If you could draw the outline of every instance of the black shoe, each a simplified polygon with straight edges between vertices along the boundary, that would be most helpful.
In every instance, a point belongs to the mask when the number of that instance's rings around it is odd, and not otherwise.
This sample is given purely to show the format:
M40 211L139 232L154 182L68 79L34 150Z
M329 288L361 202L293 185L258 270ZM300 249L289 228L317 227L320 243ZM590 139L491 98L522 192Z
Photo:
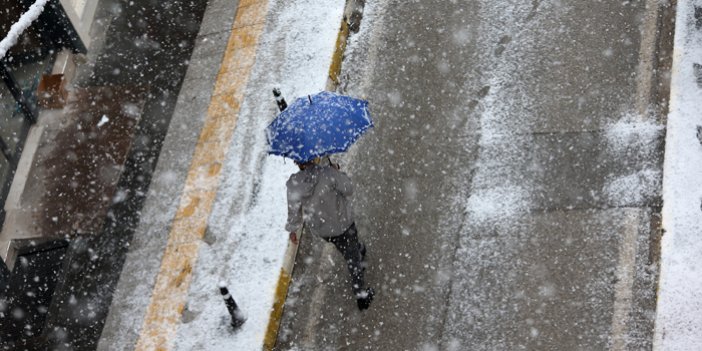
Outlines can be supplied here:
M374 290L371 288L367 288L356 294L357 302L357 303L359 310L365 310L369 308L371 302L372 302L374 295Z
M366 261L365 260L366 252L366 248L365 244L361 243L360 246L361 246L360 251L361 257L360 261L360 265L363 273L364 272L365 272L367 265Z

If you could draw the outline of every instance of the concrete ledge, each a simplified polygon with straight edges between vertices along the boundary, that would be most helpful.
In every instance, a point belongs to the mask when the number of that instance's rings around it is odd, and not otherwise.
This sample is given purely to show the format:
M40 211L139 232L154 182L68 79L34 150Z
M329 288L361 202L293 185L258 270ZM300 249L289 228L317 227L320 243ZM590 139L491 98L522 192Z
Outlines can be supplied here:
M86 49L90 47L90 29L94 16L98 1L97 0L89 1L81 6L75 6L79 4L74 0L58 0L68 18L73 25L76 32L83 44L85 45Z

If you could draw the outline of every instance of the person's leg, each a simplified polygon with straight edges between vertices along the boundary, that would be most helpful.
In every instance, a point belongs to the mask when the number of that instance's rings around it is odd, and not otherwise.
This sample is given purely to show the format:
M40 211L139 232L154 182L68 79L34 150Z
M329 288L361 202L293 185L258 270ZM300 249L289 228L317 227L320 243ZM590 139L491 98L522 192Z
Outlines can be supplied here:
M363 276L363 269L362 264L365 248L358 240L358 236L355 224L352 224L343 234L335 237L325 238L328 241L334 244L339 252L343 255L352 278L353 293L357 293L360 292L364 285Z
M363 310L368 309L370 304L374 298L374 290L371 288L364 288L363 273L364 273L363 262L365 254L365 245L359 243L355 224L352 224L350 228L346 230L343 234L335 237L325 238L329 242L333 243L336 247L343 255L352 278L353 292L355 296L359 310Z

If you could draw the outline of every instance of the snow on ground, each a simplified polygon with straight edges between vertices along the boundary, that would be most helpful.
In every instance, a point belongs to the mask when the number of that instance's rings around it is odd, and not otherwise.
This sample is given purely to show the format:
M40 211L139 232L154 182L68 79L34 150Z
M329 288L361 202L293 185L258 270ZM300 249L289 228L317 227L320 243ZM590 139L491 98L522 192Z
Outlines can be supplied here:
M631 173L608 178L604 186L603 192L607 198L607 203L616 206L624 206L628 204L641 203L645 200L659 195L659 188L661 181L661 175L660 167L657 162L658 142L663 131L663 126L656 122L651 117L638 115L634 113L627 113L618 120L605 128L607 146L612 154L625 158L640 160L651 160L650 164L646 164L640 169L635 170Z
M262 346L288 237L284 227L287 213L285 184L287 177L297 169L292 162L275 156L267 156L264 129L277 113L271 90L278 86L289 103L297 96L302 96L324 90L344 5L343 0L271 0L265 28L261 37L255 65L250 76L217 198L203 246L200 251L182 324L179 328L175 350L259 350ZM247 317L247 321L238 332L232 332L228 326L229 316L218 290L219 281L226 282L232 295Z
M503 10L504 4L494 2L479 9L481 17L493 19L477 30L474 40L484 47L490 47L492 43L499 42L504 34L490 29L494 22L505 28L504 33L511 33L515 49L500 57L495 56L490 50L478 53L482 58L476 62L488 62L482 69L486 76L484 86L489 87L482 101L476 108L479 112L479 155L475 164L476 171L471 181L471 195L465 202L468 223L512 225L516 225L515 221L531 207L534 187L532 179L523 173L527 159L524 155L524 151L532 139L525 135L518 135L522 131L528 131L534 124L533 107L535 103L532 97L521 92L526 90L526 82L514 77L514 67L521 67L525 75L529 67L536 67L539 57L536 53L533 33L521 29L521 18L527 18L532 6L528 4L515 2L514 10L506 13ZM468 33L457 32L452 39L458 42L470 40ZM465 91L472 91L472 79L466 79ZM456 116L461 116L464 107L457 107ZM544 32L543 36L554 35L550 32Z
M670 104L667 129L663 184L663 226L665 230L662 240L661 264L654 350L702 350L702 274L699 267L702 262L702 210L700 206L702 198L702 146L696 135L698 126L702 124L702 115L699 108L702 97L702 79L698 66L702 57L702 32L696 25L694 16L695 6L702 7L702 0L680 0L677 5L677 13Z

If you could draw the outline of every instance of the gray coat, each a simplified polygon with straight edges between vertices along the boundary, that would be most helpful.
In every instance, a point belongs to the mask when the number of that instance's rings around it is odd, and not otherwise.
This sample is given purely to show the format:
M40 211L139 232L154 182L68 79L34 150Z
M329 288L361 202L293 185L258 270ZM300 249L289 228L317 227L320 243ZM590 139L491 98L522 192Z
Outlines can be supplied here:
M353 224L354 218L349 199L353 191L351 179L344 173L326 164L324 165L313 165L290 176L287 182L288 218L286 230L290 232L298 231L303 223L312 234L322 237L329 237L341 235Z

